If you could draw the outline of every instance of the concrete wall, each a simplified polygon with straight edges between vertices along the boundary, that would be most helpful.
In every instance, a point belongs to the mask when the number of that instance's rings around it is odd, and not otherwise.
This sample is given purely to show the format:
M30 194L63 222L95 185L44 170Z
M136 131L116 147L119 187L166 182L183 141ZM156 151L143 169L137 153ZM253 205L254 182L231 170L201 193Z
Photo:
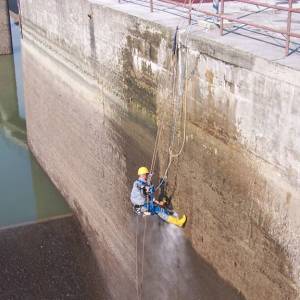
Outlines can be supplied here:
M7 0L0 0L0 55L5 54L12 54L11 37L9 15L8 4Z
M130 225L132 219L128 197L137 166L150 161L157 125L164 121L163 135L159 145L159 169L162 173L166 167L169 147L173 128L177 128L175 147L180 145L182 122L174 123L174 115L179 121L178 108L183 98L185 73L191 74L187 89L187 137L183 155L170 167L169 192L173 195L175 207L189 216L185 231L196 251L217 269L219 274L229 281L249 299L296 299L299 295L300 265L300 209L299 205L300 167L299 99L300 91L300 75L297 71L191 34L186 39L186 32L180 32L179 41L187 47L180 47L176 65L171 53L173 28L148 20L148 14L141 8L134 16L124 12L126 6L96 4L85 0L51 0L46 3L40 0L22 0L24 35L25 92L29 141L32 151L79 215L85 227L89 231L103 271L108 273L107 286L112 298L123 299L122 287L129 298L134 294L134 233ZM114 288L117 279L120 289ZM54 61L63 67L55 67ZM177 75L174 79L174 67Z

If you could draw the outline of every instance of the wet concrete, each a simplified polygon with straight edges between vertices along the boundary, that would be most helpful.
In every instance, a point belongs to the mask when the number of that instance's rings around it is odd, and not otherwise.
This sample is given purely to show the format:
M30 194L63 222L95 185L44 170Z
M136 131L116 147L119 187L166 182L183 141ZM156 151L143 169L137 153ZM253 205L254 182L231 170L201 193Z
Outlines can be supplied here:
M0 299L10 300L59 299L83 299L100 300L105 299L103 290L101 286L102 279L99 273L95 259L86 239L82 232L79 224L74 217L67 217L63 218L4 230L0 230Z
M138 292L143 300L158 299L167 299L212 300L230 300L245 299L242 294L221 278L213 268L199 256L193 248L190 242L185 236L183 230L162 221L157 216L145 217L135 217L133 222L137 235L137 270L139 286ZM144 260L143 257L143 244L144 246Z

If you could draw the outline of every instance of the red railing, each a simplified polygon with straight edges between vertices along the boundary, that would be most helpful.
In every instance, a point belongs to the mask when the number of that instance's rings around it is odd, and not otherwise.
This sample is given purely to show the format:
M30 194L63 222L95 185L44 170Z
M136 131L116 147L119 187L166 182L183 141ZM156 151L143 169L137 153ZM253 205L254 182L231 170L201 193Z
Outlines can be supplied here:
M279 33L285 36L285 56L289 55L289 51L291 39L291 37L300 38L300 33L293 32L291 31L292 19L292 13L300 13L300 8L293 8L293 0L288 0L288 7L280 5L275 5L253 0L234 0L237 2L245 3L263 7L287 12L287 22L285 30L274 28L269 26L263 25L245 20L242 18L236 18L226 15L225 14L225 0L220 0L220 8L218 14L204 9L202 9L198 6L193 6L194 3L199 3L209 2L213 0L157 0L157 2L161 2L171 4L175 4L178 6L184 7L187 11L188 17L191 23L193 12L198 12L208 16L213 16L217 18L219 22L220 30L220 34L223 35L224 33L224 20L226 20L260 29L262 29L270 32ZM154 8L154 0L145 0L142 2L149 2L150 11L153 12ZM120 4L123 1L118 0Z

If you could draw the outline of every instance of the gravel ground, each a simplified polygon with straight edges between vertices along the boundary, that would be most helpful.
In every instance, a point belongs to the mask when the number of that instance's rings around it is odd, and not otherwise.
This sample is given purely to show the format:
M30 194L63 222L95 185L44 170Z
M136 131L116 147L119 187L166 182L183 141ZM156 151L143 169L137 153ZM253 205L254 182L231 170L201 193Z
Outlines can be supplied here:
M104 299L104 291L101 285L101 276L99 273L95 259L75 217L71 216L55 220L19 227L12 228L4 230L0 230L0 299L40 299Z

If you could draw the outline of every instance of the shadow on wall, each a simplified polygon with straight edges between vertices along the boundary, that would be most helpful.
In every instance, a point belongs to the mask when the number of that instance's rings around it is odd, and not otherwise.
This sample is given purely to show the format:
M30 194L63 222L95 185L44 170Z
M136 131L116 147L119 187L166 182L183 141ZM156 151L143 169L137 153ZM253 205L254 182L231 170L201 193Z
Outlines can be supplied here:
M16 14L20 13L19 12L18 7L17 0L8 0L9 10L15 13Z

